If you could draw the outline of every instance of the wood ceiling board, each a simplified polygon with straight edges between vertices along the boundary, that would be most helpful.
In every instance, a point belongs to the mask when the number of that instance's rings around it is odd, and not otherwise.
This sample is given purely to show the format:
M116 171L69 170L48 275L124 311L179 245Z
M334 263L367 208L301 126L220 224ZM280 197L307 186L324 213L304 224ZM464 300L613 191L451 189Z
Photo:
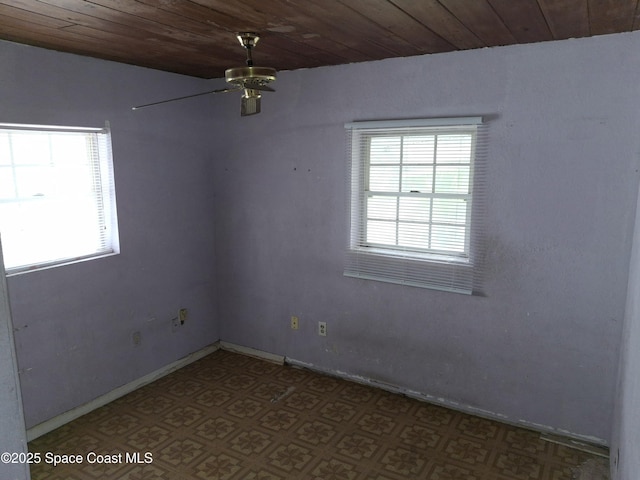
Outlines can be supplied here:
M176 41L194 45L211 45L211 37L207 35L201 35L134 15L90 2L73 0L40 0L41 3L60 8L67 12L68 18L73 21L78 18L77 23L106 31L114 30L121 32L126 29L166 38L169 41Z
M517 43L516 39L489 3L485 0L477 0L471 2L467 0L439 0L442 5L464 25L487 45L508 45Z
M225 15L231 19L235 19L243 31L254 25L266 25L270 22L283 18L277 10L277 6L271 0L259 2L252 4L251 2L222 0L188 0L191 2L212 11Z
M486 44L457 19L454 15L441 4L435 0L424 0L420 1L410 0L390 0L393 4L438 35L457 49L471 49L484 47Z
M236 31L256 31L263 38L255 52L256 64L283 70L358 62L394 57L521 43L630 31L640 28L640 0L290 0L0 0L1 38L31 45L207 78L222 76L226 68L244 65L245 53L233 35Z
M185 15L169 9L162 9L139 1L123 0L92 0L93 3L106 8L114 8L126 14L124 18L115 20L135 28L144 28L152 33L159 33L166 36L170 39L181 39L175 37L175 31L188 35L185 41L192 41L196 44L210 46L216 45L219 55L224 57L227 50L230 55L234 53L231 45L221 42L228 32L202 20L198 21ZM179 5L195 8L200 6L185 1ZM143 22L141 27L132 22L136 18ZM215 12L208 10L209 14L214 17ZM228 21L228 18L223 16L223 20Z
M553 40L553 36L540 7L536 0L488 0L489 3L507 26L519 43L528 43Z
M360 52L344 44L333 34L329 35L324 30L320 30L316 19L310 18L290 6L287 1L272 0L268 1L268 11L265 11L265 1L231 3L225 0L192 0L197 4L236 19L234 31L255 31L265 38L268 32L281 33L318 50L329 51L342 58L346 58L353 62L371 60L370 56ZM292 69L286 63L281 69Z
M207 63L211 60L210 56L197 50L191 49L178 42L170 43L162 41L156 38L145 36L138 37L114 35L105 31L82 25L75 25L66 28L64 32L72 32L77 35L98 41L104 51L107 52L113 49L122 49L129 52L133 57L142 58L150 56L157 58L160 61L165 63L169 66L174 63L180 58L184 65L191 64Z
M5 39L21 43L82 55L89 56L157 69L196 76L202 76L216 67L206 67L206 61L210 57L202 55L198 57L204 68L199 64L190 63L182 60L185 47L176 42L165 45L134 30L120 30L127 35L109 33L76 23L66 22L63 28L54 20L52 27L46 20L35 24L33 20L41 20L44 16L34 15L25 20L0 14L0 29ZM223 76L224 71L216 71L216 76ZM29 38L24 37L24 31L29 31ZM175 58L167 57L168 51ZM206 78L214 76L211 72ZM237 49L242 52L240 45ZM193 52L190 57L195 58Z
M44 27L40 25L31 24L34 34L35 39L32 43L28 43L22 40L21 35L23 31L19 24L16 26L15 22L7 23L5 17L0 17L0 29L2 30L4 38L11 41L68 53L84 56L93 56L94 48L98 46L100 42L85 36L76 35L71 32L66 32L62 34L57 30ZM99 57L102 59L141 66L156 69L160 69L164 70L165 65L162 63L155 62L151 56L144 58L131 58L131 53L129 49L118 49L114 48L109 53L105 52ZM177 70L176 73L182 73Z
M319 52L323 52L322 55L330 54L329 55L338 59L338 63L346 63L367 61L371 59L370 55L365 54L345 44L335 41L335 38L327 38L324 34L311 32L307 29L301 29L303 33L294 32L286 34L287 37L292 39L298 44L309 47ZM324 65L335 65L334 60ZM321 55L318 56L318 60L321 56Z
M145 26L150 28L140 28L140 25L133 26L89 15L82 12L87 10L86 8L73 10L63 8L46 1L40 2L35 2L31 0L13 0L11 3L25 10L35 3L38 3L38 12L43 15L53 19L63 20L74 25L80 25L93 28L107 32L112 32L117 36L129 36L133 38L143 38L151 35L164 36L169 41L176 41L170 36L171 30L162 30L158 32L158 27L151 22L145 22ZM74 2L63 1L59 1L60 4L70 4ZM189 39L188 45L193 45L192 39ZM25 27L25 34L30 31Z
M203 35L209 35L213 46L212 51L218 54L223 50L228 51L228 66L237 66L242 65L246 54L235 35L238 31L251 30L258 30L262 39L254 53L255 65L273 65L280 69L302 68L328 64L335 64L345 62L345 58L330 54L312 47L308 48L296 42L263 32L262 28L247 28L242 21L229 15L193 2L167 3L160 3L150 0L143 0L136 3L143 3L145 8L138 7L126 11L149 16L158 14L163 22L171 21L172 25ZM111 0L98 0L103 4L107 4ZM130 1L119 0L127 5ZM150 6L155 3L159 8ZM185 20L172 21L177 18Z
M312 41L309 42L299 36L291 37L289 35L271 34L268 32L264 36L262 35L259 43L253 53L254 62L256 65L269 66L281 70L291 70L299 68L311 68L326 65L336 65L350 62L348 56L340 56L330 52L316 48ZM269 58L266 58L266 52L270 52Z
M631 31L637 21L638 0L589 0L588 3L590 27L590 34L595 35L608 34L623 31Z
M93 43L91 55L100 58L113 59L116 46L128 41L130 45L122 47L131 59L122 61L146 66L150 64L161 65L163 70L187 74L190 68L199 72L193 76L202 76L204 72L216 71L216 76L224 76L224 71L219 65L235 65L243 62L244 51L239 43L225 42L223 48L213 48L211 38L200 36L199 41L194 41L195 35L188 32L181 32L182 39L176 39L175 30L145 19L139 19L131 15L118 14L109 17L120 21L113 21L95 17L81 12L94 12L96 7L71 10L44 3L40 10L50 16L58 18L65 18L73 24L64 30L67 32L102 39L101 43ZM139 59L151 54L168 57L164 60L158 58L151 62ZM37 38L23 39L22 42L44 46ZM20 0L16 3L29 4L29 0ZM61 32L53 38L62 38L65 31ZM58 3L70 6L72 2L62 1ZM120 54L116 53L114 58L121 58ZM71 37L75 41L82 37ZM33 30L31 36L37 35Z
M538 0L541 9L551 31L554 39L562 39L584 37L589 35L589 21L588 2L585 0Z
M281 6L282 12L290 22L308 33L320 33L325 40L331 39L335 42L347 46L351 51L350 56L357 57L359 61L375 60L400 55L400 52L407 48L408 44L399 38L397 43L392 41L384 30L374 23L334 0L327 0L312 2L305 0L274 0L270 4L277 4ZM250 0L259 4L261 0Z
M74 24L66 20L63 20L39 14L34 14L14 6L15 2L11 1L9 2L0 2L0 17L5 17L9 19L14 19L23 21L26 25L31 24L46 26L52 28L63 28Z
M411 44L413 48L411 55L446 52L457 49L451 44L388 0L371 2L371 0L340 0L347 6L359 12L364 16L384 29L391 32Z

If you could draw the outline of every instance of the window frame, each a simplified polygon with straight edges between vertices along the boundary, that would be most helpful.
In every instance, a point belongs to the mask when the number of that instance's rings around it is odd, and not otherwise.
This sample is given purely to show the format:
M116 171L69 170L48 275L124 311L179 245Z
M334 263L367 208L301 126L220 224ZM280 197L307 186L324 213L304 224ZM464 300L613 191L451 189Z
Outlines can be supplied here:
M350 135L350 170L348 180L350 184L350 234L344 276L471 294L478 285L479 227L477 202L481 189L477 186L478 142L481 137L482 117L453 117L447 118L355 122L344 124ZM367 228L370 228L367 208L372 192L369 188L371 179L370 138L385 136L439 135L450 133L472 134L470 155L469 164L469 192L463 195L467 198L463 252L459 253L407 247L399 245L393 246L368 241ZM398 191L389 191L388 195L396 198L421 196L431 198L429 208L432 214L434 199L447 198L449 194L439 194L433 190L419 194L402 191L402 183L398 182ZM401 219L397 213L395 218L388 222L395 223L396 230ZM434 171L438 162L434 155L433 163L429 164ZM399 172L404 168L400 159L398 164ZM432 216L426 224L431 225ZM434 234L429 230L429 238Z
M94 231L96 250L86 249L81 252L76 250L76 254L66 254L62 256L51 256L31 262L18 264L6 268L7 276L16 275L118 254L120 251L112 151L111 146L111 134L109 122L105 122L105 126L101 128L87 127L0 123L0 132L6 131L17 134L22 131L40 133L83 135L87 145L86 159L90 168L90 181L86 177L81 184L74 185L87 187L91 181L90 189L93 193L91 198L96 202L94 216L98 230ZM12 169L15 184L16 165L11 155L11 163L4 166ZM20 198L20 193L16 192L14 203L24 202ZM43 208L50 208L51 202L55 199L43 204ZM55 169L62 168L57 164L53 164ZM7 255L7 249L5 244L5 262ZM7 204L13 201L7 198Z

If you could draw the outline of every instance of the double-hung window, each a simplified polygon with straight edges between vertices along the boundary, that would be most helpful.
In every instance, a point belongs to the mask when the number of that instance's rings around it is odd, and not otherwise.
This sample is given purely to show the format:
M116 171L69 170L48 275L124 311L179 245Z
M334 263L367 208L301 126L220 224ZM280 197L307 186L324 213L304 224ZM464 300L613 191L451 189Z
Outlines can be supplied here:
M111 254L119 252L110 140L108 125L104 128L87 128L8 124L0 124L0 229L6 270L10 274Z
M481 117L374 122L356 122L345 125L351 134L351 233L345 275L402 284L466 293L473 291L477 233L477 216L473 206L479 195L475 188L476 156L478 132Z

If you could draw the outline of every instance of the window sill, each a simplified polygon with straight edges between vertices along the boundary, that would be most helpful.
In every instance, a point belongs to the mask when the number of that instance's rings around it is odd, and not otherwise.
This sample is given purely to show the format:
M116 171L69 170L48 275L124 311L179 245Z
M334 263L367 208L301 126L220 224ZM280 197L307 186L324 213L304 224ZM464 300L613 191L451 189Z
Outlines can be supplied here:
M367 247L365 248L351 248L347 253L344 275L348 277L391 283L399 285L416 287L469 295L473 293L474 267L469 259L451 256L391 251L383 249Z
M76 264L82 262L104 258L117 255L120 253L116 251L111 251L98 254L89 255L81 257L69 259L66 259L54 262L46 263L10 268L6 268L6 276L11 277L50 269L58 267Z
M375 247L352 247L351 251L357 254L391 258L400 259L408 259L420 262L443 264L453 264L463 266L472 266L468 257L457 256L453 255L427 253L423 253L412 251L405 251Z

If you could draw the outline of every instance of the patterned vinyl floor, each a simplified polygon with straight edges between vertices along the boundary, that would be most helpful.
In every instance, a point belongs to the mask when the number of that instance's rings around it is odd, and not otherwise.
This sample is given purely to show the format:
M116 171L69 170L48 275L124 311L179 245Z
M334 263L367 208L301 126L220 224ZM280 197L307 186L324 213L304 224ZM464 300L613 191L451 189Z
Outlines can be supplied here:
M537 433L460 413L369 387L291 367L283 366L225 351L217 352L86 415L30 443L30 452L41 453L41 462L31 466L32 480L282 480L394 480L417 479L440 480L568 480L573 478L575 467L590 459L592 454L541 440ZM82 463L52 465L53 459L68 462L71 458L62 455L75 455Z

